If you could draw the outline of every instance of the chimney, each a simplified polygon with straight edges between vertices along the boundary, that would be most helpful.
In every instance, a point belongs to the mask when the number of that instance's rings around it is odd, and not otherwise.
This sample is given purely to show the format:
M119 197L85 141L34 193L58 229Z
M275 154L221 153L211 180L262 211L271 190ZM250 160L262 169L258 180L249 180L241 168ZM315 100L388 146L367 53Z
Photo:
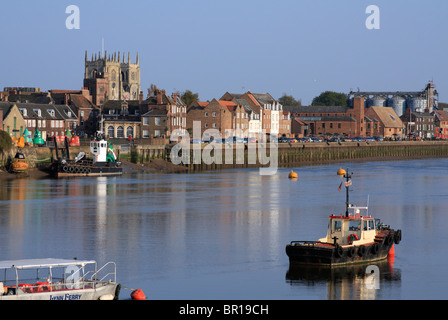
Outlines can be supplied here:
M157 104L162 104L162 94L160 89L158 89L156 90Z
M143 99L143 91L140 91L139 96L139 103L142 103Z

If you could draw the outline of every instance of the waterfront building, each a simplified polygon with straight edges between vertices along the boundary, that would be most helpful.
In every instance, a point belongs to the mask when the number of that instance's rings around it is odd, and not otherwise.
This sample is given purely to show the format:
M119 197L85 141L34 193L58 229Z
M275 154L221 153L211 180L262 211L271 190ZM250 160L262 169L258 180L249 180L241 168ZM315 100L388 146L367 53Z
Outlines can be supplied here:
M392 107L379 107L373 106L366 109L365 114L370 118L378 120L378 135L385 138L396 139L402 139L404 136L404 125L402 121L395 112Z
M11 127L11 130L18 130L14 133L22 134L26 127L32 136L36 129L40 131L44 140L54 136L63 136L68 128L71 131L75 130L78 122L78 118L71 108L67 105L46 104L34 103L2 102L0 102L3 109L15 106L19 111L24 122L24 128L19 128L16 124L15 128Z
M153 109L159 110L166 110L162 113L166 114L165 128L160 128L162 137L169 137L174 130L187 130L187 107L183 101L182 101L179 93L172 93L170 97L165 90L158 89L156 88L153 94L149 96L141 103L142 107L142 114L145 114ZM158 114L160 111L154 111L153 114Z
M323 136L340 135L349 137L366 136L374 136L378 134L377 122L374 118L365 115L364 98L354 98L353 107L333 106L307 106L285 107L292 115L293 119L300 119L301 122L294 123L295 130L304 127L304 129L300 129L299 133L304 133L313 136ZM300 123L302 122L305 124L306 128Z
M436 132L435 118L434 114L417 112L412 112L411 109L407 109L405 114L400 117L403 122L405 129L405 135L409 138L432 139L435 136Z
M135 100L129 101L125 101L109 100L103 105L99 128L109 138L125 138L129 139L140 138L141 128L140 106L140 102Z
M434 124L436 129L435 132L435 137L439 139L448 139L448 111L442 110L438 110L434 111Z
M227 138L226 131L242 126L248 126L248 121L242 110L242 106L236 104L232 101L227 101L214 99L207 103L199 102L193 104L189 107L187 115L189 128L194 129L194 122L196 121L200 122L200 126L201 130L200 135L201 139L207 140L209 138L207 130L212 129L218 130L222 138ZM191 130L192 134L191 138L199 134Z
M232 101L240 103L248 110L250 117L249 122L250 136L255 136L264 132L266 135L275 134L278 136L285 136L289 137L291 133L291 118L287 111L285 114L283 111L283 106L268 93L253 93L249 91L243 94L233 93L226 92L220 100ZM239 102L244 100L244 103Z
M26 127L25 121L20 111L15 103L0 102L0 107L2 119L2 125L1 129L7 132L12 137L19 138L23 133Z

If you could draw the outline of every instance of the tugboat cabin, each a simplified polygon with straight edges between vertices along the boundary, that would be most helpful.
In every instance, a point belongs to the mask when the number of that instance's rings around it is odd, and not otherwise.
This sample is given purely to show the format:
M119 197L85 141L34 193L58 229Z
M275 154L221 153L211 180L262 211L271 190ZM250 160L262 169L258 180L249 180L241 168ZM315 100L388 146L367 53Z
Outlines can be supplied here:
M370 243L374 240L377 233L375 226L375 219L369 216L360 214L362 210L368 211L368 207L356 207L349 205L348 207L349 211L349 215L331 215L329 218L329 222L327 234L325 238L320 238L318 242L337 244L341 246L350 245L360 245Z

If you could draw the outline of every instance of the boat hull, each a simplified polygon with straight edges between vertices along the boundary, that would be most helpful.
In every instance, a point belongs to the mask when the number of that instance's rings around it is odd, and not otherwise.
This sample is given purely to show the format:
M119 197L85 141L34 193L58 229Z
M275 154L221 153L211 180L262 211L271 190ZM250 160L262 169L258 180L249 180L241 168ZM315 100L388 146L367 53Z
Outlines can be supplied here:
M289 256L290 266L301 265L339 266L344 265L367 263L387 259L389 251L394 243L399 242L394 240L393 233L389 236L379 241L358 245L349 245L343 246L319 242L301 241L294 241L286 246L286 254Z
M94 288L74 289L58 290L42 292L32 293L24 293L20 288L18 294L10 294L0 295L0 300L118 300L119 294L121 288L120 284L114 283L108 283L104 285Z
M54 176L59 177L65 177L88 176L99 176L116 175L120 175L124 172L121 164L115 163L106 163L84 164L75 164L71 163L59 164L57 163L53 165L52 172Z

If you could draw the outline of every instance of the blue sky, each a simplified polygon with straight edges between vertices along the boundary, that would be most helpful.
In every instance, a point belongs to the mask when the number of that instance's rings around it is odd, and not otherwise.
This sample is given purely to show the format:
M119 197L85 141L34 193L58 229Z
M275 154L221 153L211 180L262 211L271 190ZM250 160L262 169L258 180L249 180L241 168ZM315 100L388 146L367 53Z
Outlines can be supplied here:
M89 56L102 50L102 38L107 52L130 52L132 61L139 51L142 87L144 94L152 82L168 92L191 90L198 93L201 100L219 98L226 92L270 92L276 99L286 93L308 105L314 97L327 90L347 93L351 90L376 91L421 90L429 80L433 80L440 95L440 102L448 102L447 60L448 0L413 1L391 0L297 0L259 1L183 0L145 1L141 0L117 1L113 0L63 1L10 0L2 4L0 15L1 42L0 47L0 90L7 86L24 86L39 87L43 90L58 89L80 89L83 82L85 50ZM368 30L365 25L367 6L374 4L380 8L380 30ZM80 30L68 30L64 24L68 16L65 12L66 7L73 4L80 8Z

